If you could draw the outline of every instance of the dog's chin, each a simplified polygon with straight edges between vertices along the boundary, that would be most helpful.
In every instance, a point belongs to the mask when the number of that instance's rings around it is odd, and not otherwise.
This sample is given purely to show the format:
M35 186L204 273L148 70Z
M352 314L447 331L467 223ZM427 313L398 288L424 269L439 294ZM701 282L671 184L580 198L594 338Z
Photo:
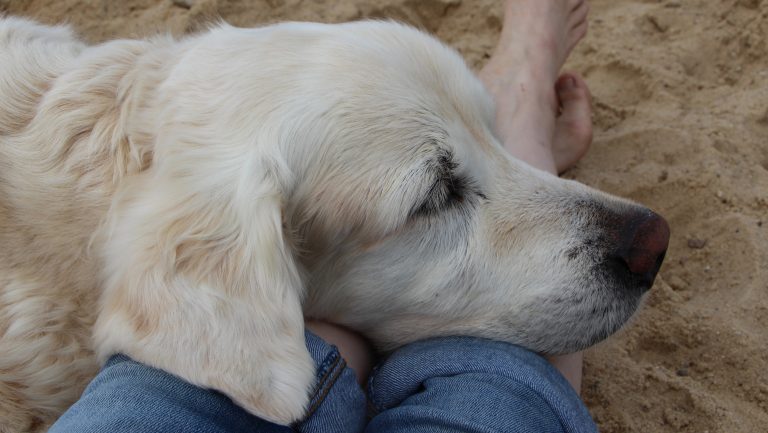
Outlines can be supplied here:
M587 349L603 341L617 332L629 322L642 305L655 280L655 272L651 275L639 275L616 271L617 263L608 260L593 268L593 273L604 277L581 283L577 286L591 288L584 294L575 297L571 291L569 296L556 301L560 307L558 312L550 316L551 322L542 326L554 331L546 333L550 339L546 352L553 355L571 353Z
M560 298L551 298L538 305L528 305L529 311L537 310L536 318L523 318L528 325L510 332L519 341L511 341L539 353L550 355L559 355L582 351L601 342L617 332L630 321L643 302L645 291L636 286L628 287L610 285L581 296L564 296Z
M569 334L578 336L571 341L565 342L561 353L571 353L587 349L605 340L616 333L629 322L643 303L644 296L641 294L637 296L624 294L614 295L612 300L601 306L593 307L594 316L587 318L585 325L570 331Z

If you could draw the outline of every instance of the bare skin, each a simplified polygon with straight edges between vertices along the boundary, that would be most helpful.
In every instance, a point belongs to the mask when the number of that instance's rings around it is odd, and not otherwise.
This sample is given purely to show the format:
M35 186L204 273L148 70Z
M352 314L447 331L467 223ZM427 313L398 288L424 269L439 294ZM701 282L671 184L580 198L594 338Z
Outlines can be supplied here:
M587 32L588 0L507 0L503 29L496 51L479 75L496 102L496 131L508 151L517 158L537 168L556 175L573 166L587 151L592 141L591 96L588 87L582 78L572 73L559 74L561 69L571 51ZM364 386L372 366L373 358L371 346L358 334L339 326L311 320L307 324L307 328L328 342L337 346L350 367L355 371L359 383ZM548 358L578 392L581 387L583 355L578 353Z
M575 78L578 85L584 82L572 75L567 75L554 87L562 67L573 48L586 35L589 6L587 0L507 0L503 28L496 51L479 75L497 103L497 132L508 150L517 157L540 169L555 173L562 173L584 155L591 141L591 120L582 118L591 112L582 91L587 86L578 86L578 90L566 88L568 79ZM563 112L558 116L560 107Z

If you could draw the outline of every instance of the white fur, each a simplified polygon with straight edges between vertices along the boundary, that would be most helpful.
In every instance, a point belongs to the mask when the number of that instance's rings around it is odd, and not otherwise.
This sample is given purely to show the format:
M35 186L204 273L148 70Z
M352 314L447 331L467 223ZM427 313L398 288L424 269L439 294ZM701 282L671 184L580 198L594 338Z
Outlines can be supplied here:
M637 206L532 169L507 155L492 134L493 103L456 53L416 30L393 23L371 22L330 25L289 23L258 29L237 29L224 25L185 40L116 41L86 48L67 31L10 18L0 20L0 354L0 430L23 431L51 421L74 401L100 362L118 351L199 385L220 390L254 414L284 424L301 418L313 386L314 368L303 341L303 314L347 324L367 334L384 350L421 338L458 333L501 339L553 354L583 348L606 336L627 320L641 299L624 294L602 267L601 216L637 210ZM460 201L433 192L433 211L417 213L449 156L465 185Z

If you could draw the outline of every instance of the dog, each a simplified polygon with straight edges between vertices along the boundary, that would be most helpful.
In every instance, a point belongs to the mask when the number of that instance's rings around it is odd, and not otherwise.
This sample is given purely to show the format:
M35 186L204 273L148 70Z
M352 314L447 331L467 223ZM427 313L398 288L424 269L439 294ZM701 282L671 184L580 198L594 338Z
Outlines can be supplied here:
M534 169L506 154L493 132L494 103L459 55L430 36L398 23L369 21L340 24L285 23L251 30L222 25L181 40L162 37L85 46L65 27L48 27L20 18L2 18L0 26L0 431L28 431L51 422L71 405L108 356L119 352L200 386L218 390L255 415L284 425L302 417L313 385L314 367L304 343L304 316L322 318L362 332L383 352L434 335L465 335L504 340L544 354L568 353L591 346L620 328L637 309L660 267L670 233L665 220L645 207Z

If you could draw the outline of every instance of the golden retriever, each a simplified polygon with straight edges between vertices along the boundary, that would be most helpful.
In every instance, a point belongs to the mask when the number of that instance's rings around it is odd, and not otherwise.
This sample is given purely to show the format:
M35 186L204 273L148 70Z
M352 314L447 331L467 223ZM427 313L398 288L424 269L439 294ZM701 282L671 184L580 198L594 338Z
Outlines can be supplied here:
M665 220L643 207L536 170L507 155L493 134L494 103L457 53L415 29L389 22L360 22L336 25L287 23L252 30L223 25L184 39L118 40L91 47L79 42L67 28L43 26L23 19L0 18L0 431L27 431L54 419L73 402L107 356L119 352L200 385L221 391L255 415L284 425L302 417L313 384L314 367L304 343L304 315L333 321L363 332L383 351L429 336L460 334L499 339L551 354L580 350L610 335L629 319L654 281L670 236Z

